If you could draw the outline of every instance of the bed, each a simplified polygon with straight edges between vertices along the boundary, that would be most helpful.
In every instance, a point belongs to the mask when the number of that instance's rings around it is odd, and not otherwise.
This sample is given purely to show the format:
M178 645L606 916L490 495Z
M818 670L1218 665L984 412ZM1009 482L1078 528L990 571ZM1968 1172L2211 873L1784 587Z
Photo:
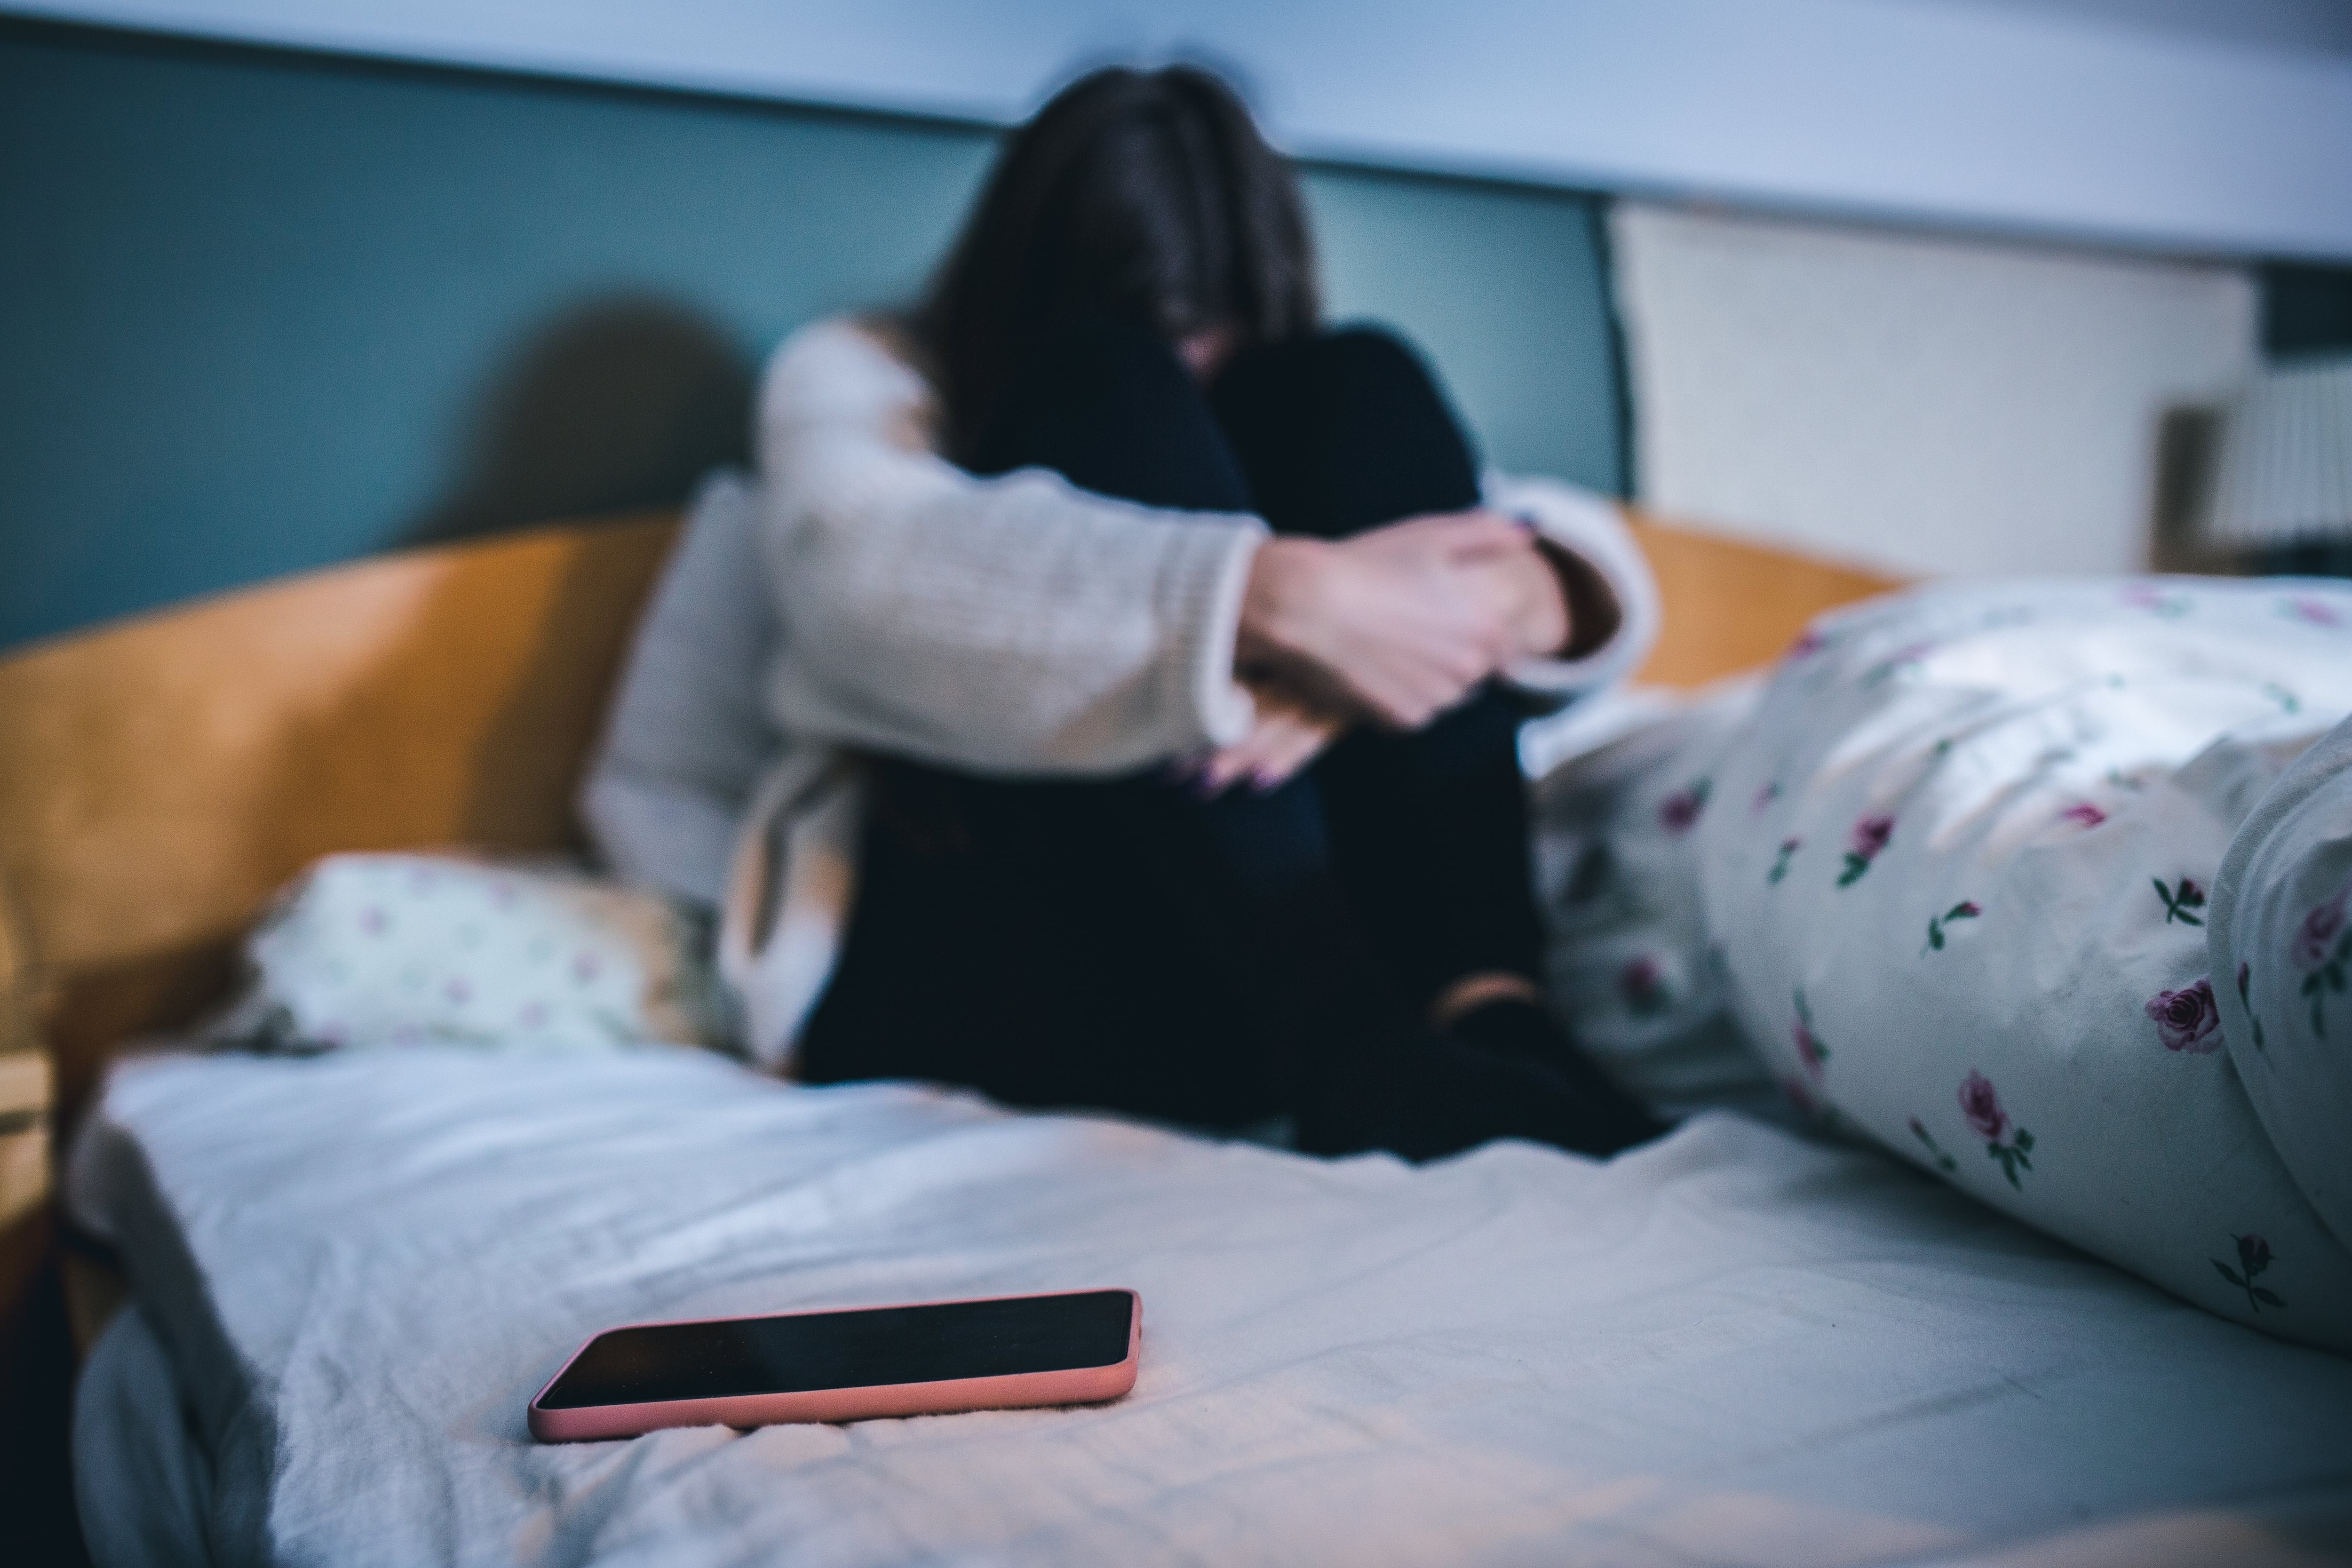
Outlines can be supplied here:
M1719 1114L1606 1166L1509 1145L1415 1172L1381 1157L1328 1163L1097 1118L1022 1116L908 1085L803 1091L694 1053L647 1048L579 1070L448 1052L322 1061L154 1056L121 1072L77 1180L134 1267L131 1305L83 1249L69 1265L86 1373L82 1458L122 1517L91 1521L102 1560L135 1545L282 1561L1584 1561L1614 1563L2280 1562L2326 1560L2352 1537L2352 1363L2228 1325L1864 1152ZM0 860L9 889L11 1005L55 1068L54 1117L69 1128L131 1038L179 1026L226 991L237 937L286 878L329 850L453 845L529 852L569 846L572 785L629 630L676 524L648 516L363 563L40 647L0 664ZM1104 1282L1136 1284L1147 1300L1145 1373L1135 1396L1108 1407L538 1448L522 1437L521 1399L586 1331L619 1320ZM1647 679L1690 686L1769 658L1817 611L1885 586L1868 575L1650 522L1670 627ZM20 1299L39 1256L37 1206L10 1283Z

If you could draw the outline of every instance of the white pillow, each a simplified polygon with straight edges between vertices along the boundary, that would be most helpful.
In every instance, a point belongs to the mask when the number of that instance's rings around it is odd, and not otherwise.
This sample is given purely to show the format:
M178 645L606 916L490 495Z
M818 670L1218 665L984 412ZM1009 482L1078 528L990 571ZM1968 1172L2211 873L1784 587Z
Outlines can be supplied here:
M2249 582L2156 580L1941 586L1827 617L1780 665L1741 743L1727 752L1700 829L1701 876L1709 926L1724 947L1740 1016L1792 1097L1995 1205L2217 1311L2289 1337L2352 1350L2352 1257L2330 1234L2272 1149L2223 1046L2203 924L2225 847L2251 805L2311 737L2352 709L2352 592ZM2268 1299L2227 1281L2259 1257Z
M1780 1093L1738 1027L1719 958L1707 939L1699 886L1696 827L1715 799L1712 784L1724 746L1737 735L1760 695L1760 682L1742 679L1684 700L1648 690L1596 695L1566 716L1586 743L1544 773L1533 787L1534 867L1538 903L1546 923L1546 980L1554 1008L1573 1038L1623 1085L1672 1117L1726 1105L1769 1116L1779 1110ZM1569 723L1550 720L1529 727L1535 745L1557 755Z
M456 1042L510 1049L590 1051L649 1041L723 1046L729 1034L723 997L707 956L707 924L662 898L566 871L424 855L347 854L324 858L290 886L246 943L253 981L242 1000L202 1033L207 1043L230 1047L304 1051Z
M2230 847L2214 888L2210 937L2221 1015L2231 1058L2266 1131L2301 1189L2340 1240L2352 1245L2352 720L2314 744L2260 802Z
M760 683L775 645L777 626L759 543L760 505L755 482L741 474L721 470L704 481L637 631L579 805L602 860L622 879L715 908L722 900L739 825L762 773L775 759L781 742L763 707Z

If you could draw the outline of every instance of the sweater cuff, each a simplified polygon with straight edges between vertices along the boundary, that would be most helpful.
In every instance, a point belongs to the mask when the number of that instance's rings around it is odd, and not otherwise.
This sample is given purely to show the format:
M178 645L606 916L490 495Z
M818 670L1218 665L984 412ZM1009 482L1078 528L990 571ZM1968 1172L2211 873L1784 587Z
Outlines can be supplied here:
M1255 518L1206 518L1174 525L1185 538L1182 547L1170 551L1160 586L1160 616L1171 639L1164 677L1170 683L1163 711L1183 715L1191 733L1181 739L1179 752L1232 744L1247 735L1255 719L1255 700L1234 678L1236 640L1244 594L1255 554L1269 534Z
M1557 481L1493 475L1485 487L1489 508L1528 519L1546 542L1588 565L1615 601L1619 622L1609 639L1575 658L1533 657L1517 659L1503 673L1511 683L1538 697L1561 700L1629 677L1649 654L1658 637L1662 616L1657 587L1646 559L1613 503L1602 497Z

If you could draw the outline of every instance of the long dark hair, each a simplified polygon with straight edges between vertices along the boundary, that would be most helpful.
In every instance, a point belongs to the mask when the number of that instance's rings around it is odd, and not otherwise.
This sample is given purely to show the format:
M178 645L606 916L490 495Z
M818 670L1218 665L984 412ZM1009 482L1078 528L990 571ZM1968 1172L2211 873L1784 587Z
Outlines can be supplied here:
M1240 345L1276 340L1314 328L1320 315L1315 261L1297 180L1288 162L1267 146L1238 95L1209 71L1181 64L1147 72L1117 68L1088 74L1057 94L1005 144L971 215L910 322L940 384L950 454L967 455L1025 343L1068 314L1089 310L1130 315L1172 339L1221 325L1234 331Z

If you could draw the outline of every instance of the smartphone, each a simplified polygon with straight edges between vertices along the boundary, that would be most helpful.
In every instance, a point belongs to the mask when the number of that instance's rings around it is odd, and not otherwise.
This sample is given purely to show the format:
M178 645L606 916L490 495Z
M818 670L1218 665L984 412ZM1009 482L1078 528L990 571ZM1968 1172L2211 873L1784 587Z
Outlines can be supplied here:
M528 1429L543 1443L618 1438L668 1426L834 1422L981 1409L1100 1402L1126 1394L1134 1384L1140 1353L1141 1306L1135 1290L1119 1289L800 1312L772 1316L632 1324L606 1330L585 1342L529 1403Z

